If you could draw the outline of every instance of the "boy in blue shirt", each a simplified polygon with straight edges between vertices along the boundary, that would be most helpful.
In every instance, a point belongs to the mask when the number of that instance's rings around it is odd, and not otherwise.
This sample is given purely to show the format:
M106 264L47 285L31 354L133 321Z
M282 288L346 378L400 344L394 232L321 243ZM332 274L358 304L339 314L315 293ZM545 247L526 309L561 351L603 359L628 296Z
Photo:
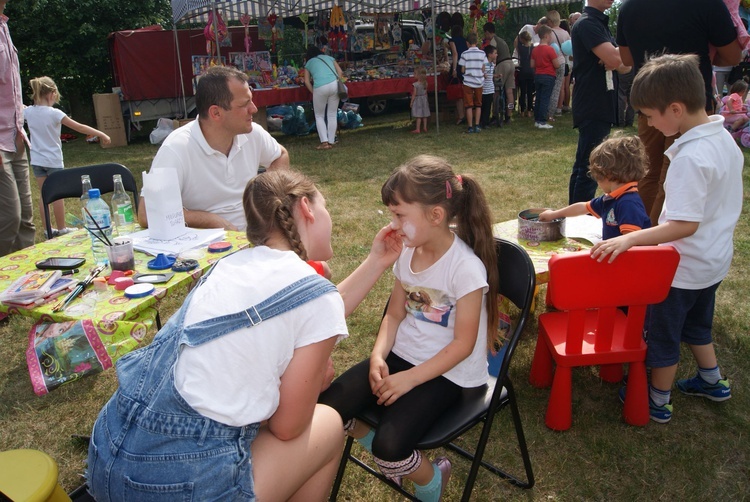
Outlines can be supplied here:
M637 189L638 182L645 175L647 158L644 147L640 139L635 136L617 136L604 141L592 151L589 161L589 174L605 194L588 202L579 202L557 210L546 210L539 215L539 221L551 221L558 218L590 214L602 219L602 238L605 240L649 227L651 223Z
M666 196L658 226L598 243L591 251L592 259L612 261L632 246L665 244L674 245L681 257L668 297L664 302L650 307L645 327L648 345L646 363L652 369L649 391L651 420L666 424L672 417L671 387L675 379L682 341L688 344L698 365L698 372L694 377L677 381L677 388L685 394L723 402L731 397L730 382L720 374L711 334L716 289L728 272L733 252L733 233L741 211L743 196L743 155L731 136L723 127L723 117L716 115L708 116L705 110L705 88L696 55L662 55L647 62L636 75L631 92L631 104L657 129L667 136L682 134L664 154L672 161L664 185Z

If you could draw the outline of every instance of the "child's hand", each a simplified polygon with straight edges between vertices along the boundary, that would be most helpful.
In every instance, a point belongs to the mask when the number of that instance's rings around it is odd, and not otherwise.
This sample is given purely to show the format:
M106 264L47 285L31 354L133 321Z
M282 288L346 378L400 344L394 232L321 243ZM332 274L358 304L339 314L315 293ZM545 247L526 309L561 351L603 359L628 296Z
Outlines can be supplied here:
M389 370L385 360L378 356L371 356L370 361L370 368L369 379L372 391L374 395L377 395L377 390L382 383L384 378L388 377L389 373Z
M538 219L539 221L544 222L548 222L553 220L556 219L555 215L555 211L551 210L546 210L539 214Z
M100 135L100 139L101 143L105 145L109 145L111 143L111 139L108 135L103 133L103 134Z
M378 398L377 404L388 406L394 403L402 396L414 388L419 383L413 379L410 371L403 371L389 376L382 380L380 385L376 388L374 393Z
M601 263L609 254L610 256L608 263L612 263L618 255L630 249L633 245L628 237L633 234L629 234L599 242L591 250L591 257Z

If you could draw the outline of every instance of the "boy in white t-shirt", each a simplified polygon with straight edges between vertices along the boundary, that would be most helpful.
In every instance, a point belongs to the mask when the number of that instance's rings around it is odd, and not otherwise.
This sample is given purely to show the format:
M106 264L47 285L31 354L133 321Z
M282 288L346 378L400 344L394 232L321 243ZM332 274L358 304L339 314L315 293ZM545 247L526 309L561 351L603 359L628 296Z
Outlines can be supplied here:
M651 369L651 384L649 390L651 420L666 424L672 416L671 389L676 373L681 341L688 344L698 365L698 373L693 378L677 380L677 388L684 394L703 397L713 401L724 401L731 397L730 382L720 374L711 334L716 290L728 271L733 253L733 233L742 208L743 196L743 155L731 136L723 127L723 117L716 115L708 116L705 111L705 90L696 55L665 55L649 60L636 75L631 92L631 104L645 116L650 124L667 136L682 134L665 153L672 163L664 185L666 196L658 226L601 242L592 248L592 257L601 261L609 256L610 262L631 247L637 245L669 244L677 249L681 257L668 297L664 302L650 307L645 327L648 345L646 363Z
M485 65L488 61L484 51L477 47L478 38L476 33L470 33L467 37L468 49L462 53L458 63L462 67L463 79L463 100L466 111L466 115L468 127L467 133L476 133L480 131L479 124L481 114L482 102L482 90L485 76L484 71Z

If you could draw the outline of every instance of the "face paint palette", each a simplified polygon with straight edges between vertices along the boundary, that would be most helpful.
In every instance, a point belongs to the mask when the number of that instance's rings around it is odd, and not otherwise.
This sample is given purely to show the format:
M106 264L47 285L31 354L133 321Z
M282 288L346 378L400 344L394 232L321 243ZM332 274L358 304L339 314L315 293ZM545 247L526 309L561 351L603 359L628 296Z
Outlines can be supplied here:
M140 273L133 276L134 283L139 284L147 283L148 284L158 284L167 282L174 276L174 272L154 272L152 273Z
M225 241L221 241L213 243L208 245L208 251L212 253L220 253L228 251L232 248L232 243Z

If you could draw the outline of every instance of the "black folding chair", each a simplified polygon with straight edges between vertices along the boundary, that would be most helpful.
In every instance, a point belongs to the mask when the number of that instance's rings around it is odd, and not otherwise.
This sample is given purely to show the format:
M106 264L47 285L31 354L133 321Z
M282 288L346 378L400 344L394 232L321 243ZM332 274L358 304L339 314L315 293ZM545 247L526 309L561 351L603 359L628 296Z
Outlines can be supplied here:
M501 294L521 310L515 327L506 342L498 375L491 375L486 387L479 389L467 389L456 406L445 413L419 442L416 449L427 450L445 447L472 461L461 500L469 501L480 466L515 485L524 488L531 488L534 484L533 472L526 444L515 394L508 372L512 356L530 313L536 283L534 266L526 252L519 245L496 238ZM526 476L524 481L486 461L483 458L496 413L509 404ZM347 463L349 459L409 499L417 500L414 496L350 453L354 439L348 437L329 500L336 501ZM483 424L480 436L473 453L455 445L453 441L479 424ZM379 419L378 406L373 406L356 418L377 429Z
M68 198L79 198L82 194L81 175L90 175L92 187L99 189L102 194L113 192L114 188L113 175L120 174L122 178L124 189L132 194L134 201L134 211L136 211L139 203L139 194L135 178L129 169L119 163L107 163L87 166L63 169L50 174L42 186L41 197L44 204L44 212L46 223L47 236L52 236L52 230L50 221L49 204L57 200Z

